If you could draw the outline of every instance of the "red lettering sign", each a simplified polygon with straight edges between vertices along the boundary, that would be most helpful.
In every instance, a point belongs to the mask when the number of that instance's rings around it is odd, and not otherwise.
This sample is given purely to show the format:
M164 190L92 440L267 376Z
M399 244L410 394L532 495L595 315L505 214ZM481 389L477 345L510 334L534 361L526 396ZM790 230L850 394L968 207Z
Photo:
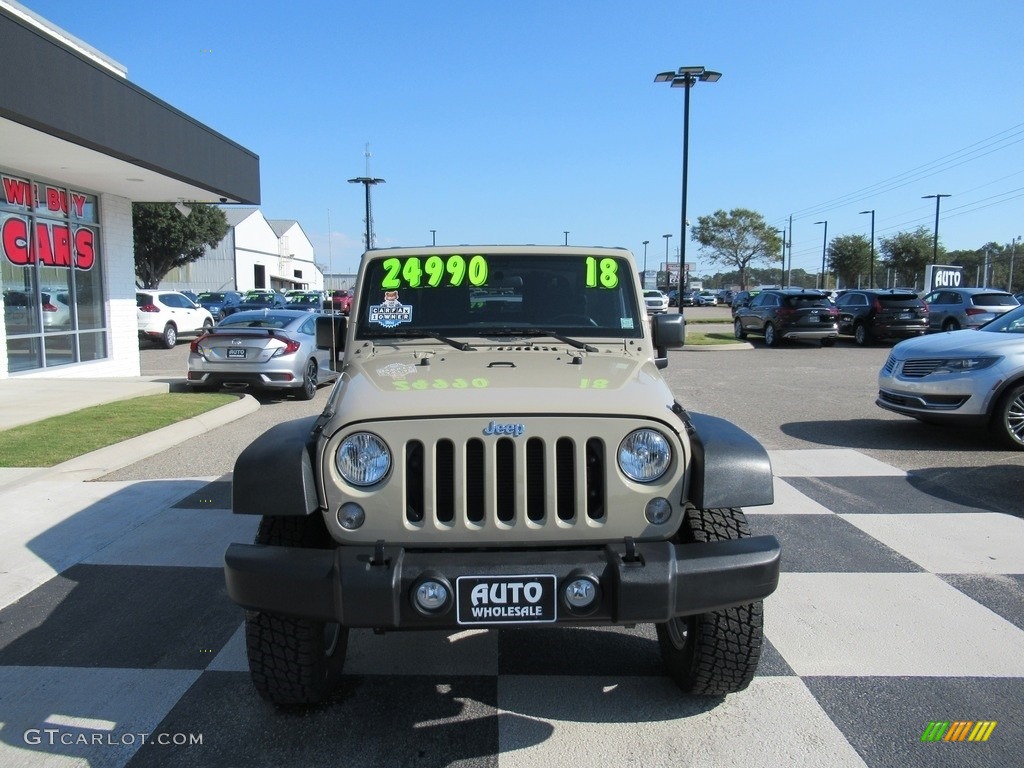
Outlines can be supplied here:
M79 270L90 270L95 262L94 239L94 234L92 230L84 227L80 227L74 232L75 252L76 256L75 265Z
M32 261L29 246L27 224L26 220L10 216L3 224L0 233L0 239L5 257L13 264L20 266L28 265Z
M86 196L78 193L73 192L71 196L75 214L80 219L83 215L84 207L86 200Z
M29 206L31 203L31 191L30 184L25 181L4 176L2 179L5 198L7 204L19 206Z
M68 207L67 194L65 190L46 186L46 202L48 210L56 212L59 211L68 214Z

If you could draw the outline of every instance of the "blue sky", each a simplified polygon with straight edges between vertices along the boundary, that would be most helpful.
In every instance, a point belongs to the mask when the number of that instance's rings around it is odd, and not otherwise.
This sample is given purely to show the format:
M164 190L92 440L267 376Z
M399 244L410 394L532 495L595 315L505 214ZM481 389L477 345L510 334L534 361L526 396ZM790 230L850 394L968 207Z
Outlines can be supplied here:
M297 219L315 246L318 261L338 272L354 269L363 247L364 188L345 180L366 174L365 147L370 144L370 174L387 180L372 191L377 246L409 246L436 243L564 243L618 246L629 247L642 259L646 239L651 270L665 259L666 233L673 260L679 241L684 91L653 82L655 73L698 64L723 73L720 82L698 84L691 93L688 218L736 207L755 209L780 228L793 215L793 265L814 272L821 258L825 219L829 236L870 233L870 216L858 212L875 208L877 236L934 224L935 201L921 196L942 193L939 239L949 249L974 248L1024 235L1024 59L1021 46L1024 4L1016 0L897 0L685 3L681 2L386 2L254 2L195 0L155 3L132 0L22 0L31 9L126 66L131 81L261 156L262 211L269 218ZM686 256L704 273L711 265L689 241Z

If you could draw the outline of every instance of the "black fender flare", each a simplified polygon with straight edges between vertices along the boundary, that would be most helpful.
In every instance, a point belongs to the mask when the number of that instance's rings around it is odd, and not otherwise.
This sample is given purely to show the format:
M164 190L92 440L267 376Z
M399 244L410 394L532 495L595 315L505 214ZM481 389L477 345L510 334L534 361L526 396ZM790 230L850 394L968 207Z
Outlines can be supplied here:
M284 516L306 516L320 509L313 465L316 442L313 429L317 417L313 416L278 424L263 433L241 452L235 462L232 481L232 512L238 514Z
M686 425L693 453L692 472L690 482L690 500L697 508L704 509L769 505L774 503L773 478L771 464L767 452L755 438L729 421L709 415L682 411L680 415Z

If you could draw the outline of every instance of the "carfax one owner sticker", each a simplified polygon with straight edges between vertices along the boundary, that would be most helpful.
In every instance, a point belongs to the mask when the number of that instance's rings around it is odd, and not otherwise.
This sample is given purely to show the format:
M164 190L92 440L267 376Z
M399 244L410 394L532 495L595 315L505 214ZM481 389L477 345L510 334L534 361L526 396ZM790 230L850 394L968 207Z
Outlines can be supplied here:
M387 328L395 327L401 324L411 322L413 306L401 304L397 290L389 290L384 292L384 299L382 303L370 306L368 319L369 323L375 323Z

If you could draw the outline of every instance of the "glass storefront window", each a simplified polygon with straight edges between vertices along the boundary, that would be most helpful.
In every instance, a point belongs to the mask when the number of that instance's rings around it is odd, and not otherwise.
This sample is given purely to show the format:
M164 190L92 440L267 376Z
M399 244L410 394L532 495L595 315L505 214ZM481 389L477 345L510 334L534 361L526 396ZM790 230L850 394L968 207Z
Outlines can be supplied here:
M3 289L4 321L8 352L8 370L14 372L105 358L107 354L105 301L100 258L101 231L98 225L98 196L44 182L28 180L0 172L0 285Z

